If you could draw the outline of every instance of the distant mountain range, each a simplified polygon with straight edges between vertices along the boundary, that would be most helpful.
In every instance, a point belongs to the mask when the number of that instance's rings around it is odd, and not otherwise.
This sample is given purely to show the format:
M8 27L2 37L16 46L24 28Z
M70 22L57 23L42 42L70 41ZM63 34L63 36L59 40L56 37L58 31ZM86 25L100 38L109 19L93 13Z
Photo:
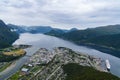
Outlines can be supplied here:
M0 22L0 49L3 48L10 46L15 40L19 38L19 36L16 32L12 31L11 30L1 19Z
M56 28L53 28L49 26L28 26L30 27L26 26L20 26L11 24L7 24L7 26L1 19L0 21L0 49L3 48L7 47L12 45L13 42L19 38L19 34L24 33L34 33L32 34L41 33L47 33L51 31L56 31L57 33L55 34L59 33L63 33L70 32L78 29L73 29L75 30L71 29L71 31L69 30L60 29Z
M17 39L18 39L20 33L26 33L26 32L30 33L34 33L34 34L38 33L42 33L48 35L59 37L63 39L71 41L79 45L83 45L95 48L101 51L105 52L109 52L109 54L111 54L115 56L120 57L120 25L113 25L103 26L95 28L90 28L83 30L79 30L75 28L73 28L69 30L60 29L56 28L53 28L49 26L28 26L30 27L24 26L19 26L11 24L6 25L1 19L0 21L0 48L7 47L5 46L9 46ZM113 52L109 51L112 50L113 50Z
M63 38L63 39L71 41L79 45L83 45L95 48L101 51L105 52L109 52L109 54L111 54L115 56L120 57L120 25L108 25L110 26L105 26L94 28L90 28L83 30L78 30L65 33L61 33L54 31L53 30L47 33L45 33L45 34L58 37ZM112 50L113 50L113 52L109 51Z
M14 31L18 33L26 33L26 32L35 34L36 33L46 33L52 31L52 30L60 33L65 33L69 31L72 32L70 31L78 30L76 28L69 30L62 29L54 28L50 27L52 26L21 26L10 24L6 25Z

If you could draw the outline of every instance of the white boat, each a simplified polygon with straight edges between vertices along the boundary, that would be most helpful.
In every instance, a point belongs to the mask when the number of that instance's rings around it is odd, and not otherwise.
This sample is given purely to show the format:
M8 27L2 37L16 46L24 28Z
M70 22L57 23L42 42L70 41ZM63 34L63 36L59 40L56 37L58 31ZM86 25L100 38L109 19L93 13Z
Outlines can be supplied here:
M106 60L105 63L106 61L106 66L109 71L111 67L109 60L107 58Z

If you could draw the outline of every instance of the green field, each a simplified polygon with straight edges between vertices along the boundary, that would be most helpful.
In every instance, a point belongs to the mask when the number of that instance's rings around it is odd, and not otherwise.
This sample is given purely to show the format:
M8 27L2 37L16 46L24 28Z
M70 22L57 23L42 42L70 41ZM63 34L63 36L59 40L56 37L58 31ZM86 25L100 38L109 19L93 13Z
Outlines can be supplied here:
M41 66L37 66L37 65L33 67L30 67L26 65L25 65L20 69L25 68L29 69L29 74L25 75L21 75L20 72L21 74L21 70L20 70L10 77L8 80L18 80L19 79L24 80L28 80L33 77L34 73L35 73L41 69L43 67Z

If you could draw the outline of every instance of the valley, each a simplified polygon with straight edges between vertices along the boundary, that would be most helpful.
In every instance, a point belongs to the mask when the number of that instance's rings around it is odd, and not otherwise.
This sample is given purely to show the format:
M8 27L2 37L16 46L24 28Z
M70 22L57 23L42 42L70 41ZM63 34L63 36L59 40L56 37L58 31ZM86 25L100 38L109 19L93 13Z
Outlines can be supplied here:
M1 0L0 3L0 80L120 80L120 22L119 18L120 10L120 0L115 0L117 1L111 0Z
M1 67L0 80L8 79L9 78L11 80L15 78L16 79L21 78L21 77L25 79L31 79L35 78L35 80L38 78L40 78L39 76L43 75L45 76L41 78L48 79L55 79L55 75L55 74L60 72L60 74L56 75L57 76L56 80L59 78L63 79L64 78L65 79L63 68L61 67L64 63L65 66L69 65L82 67L83 66L87 66L94 68L96 70L104 72L108 72L105 68L105 62L104 62L107 58L110 62L111 67L109 72L117 76L120 76L120 71L118 70L120 65L120 64L118 64L120 60L118 57L119 57L119 46L117 46L119 43L119 31L116 30L119 29L119 24L112 32L107 29L109 28L104 29L104 33L101 33L103 28L99 27L101 28L82 30L74 29L68 30L52 28L50 26L48 31L47 27L42 27L40 26L36 28L31 27L27 29L26 29L23 27L19 28L19 26L12 26L12 28L9 26L10 31L14 32L14 34L18 34L19 39L17 38L16 37L17 40L12 44L13 45L9 44L8 48L4 48L0 50L2 51L7 50L7 52L3 52L4 55L11 56L11 55L17 57L13 59L15 61L12 61L8 59L1 57L4 59L8 61L9 62L1 63L2 66ZM88 55L86 56L91 56L97 60L95 60L93 62L89 59L90 57L86 57L87 61L82 62L82 64L81 63L82 60L76 59L81 57L79 57L71 58L68 54L67 56L69 56L66 58L64 53L64 57L61 57L58 55L59 51L56 53L55 51L55 54L50 54L50 56L44 57L43 56L45 56L52 52L51 51L51 50L56 47L61 47L59 46L66 47L63 49L71 49L78 52L77 53L77 54ZM38 51L41 48L45 49L47 48L48 49L45 55L40 54L42 55L41 56L33 53L42 53ZM20 71L22 70L29 70L30 73L28 78L26 75L23 74L25 73ZM50 66L55 64L57 64L53 62L58 59L60 58L60 64L59 64L55 66ZM48 74L44 74L44 69L47 70ZM37 30L38 28L44 30L44 32L42 32L39 30ZM17 49L10 50L12 49L12 46ZM64 60L66 63L61 62L61 60ZM103 74L107 76L108 74L101 73L99 74ZM29 61L29 59L31 56L31 61ZM111 42L112 41L113 41L116 40L116 42ZM31 66L31 63L33 67L29 67ZM27 53L25 56L24 53ZM35 57L33 56L36 55L37 57ZM75 63L76 64L71 64L71 63ZM106 30L108 30L107 32L106 34ZM118 32L114 32L114 30L116 31ZM110 43L112 44L109 45L109 42ZM38 59L36 58L38 57L40 59ZM40 63L42 62L42 66ZM71 37L76 36L73 38ZM99 41L100 39L101 41L101 42ZM102 45L104 44L105 42L105 45ZM113 43L115 44L113 45L112 45ZM116 56L118 56L117 57L113 57ZM43 57L42 60L41 57ZM23 32L20 31L22 30ZM46 31L46 30L47 30L47 34ZM52 36L47 36L50 35ZM55 57L58 56L57 58ZM99 65L102 64L101 66ZM81 66L78 65L83 65ZM82 35L81 33L82 31ZM91 47L92 45L92 49ZM47 67L48 65L48 69Z

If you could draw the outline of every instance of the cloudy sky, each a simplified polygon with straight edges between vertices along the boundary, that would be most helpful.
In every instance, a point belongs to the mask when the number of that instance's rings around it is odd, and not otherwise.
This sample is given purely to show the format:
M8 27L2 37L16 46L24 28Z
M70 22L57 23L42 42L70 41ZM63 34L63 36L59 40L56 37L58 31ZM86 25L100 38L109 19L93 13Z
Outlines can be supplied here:
M0 0L0 19L4 20L6 23L10 23L18 25L47 25L59 28L70 28L74 27L83 29L86 28L95 27L103 25L107 25L120 24L120 0Z

